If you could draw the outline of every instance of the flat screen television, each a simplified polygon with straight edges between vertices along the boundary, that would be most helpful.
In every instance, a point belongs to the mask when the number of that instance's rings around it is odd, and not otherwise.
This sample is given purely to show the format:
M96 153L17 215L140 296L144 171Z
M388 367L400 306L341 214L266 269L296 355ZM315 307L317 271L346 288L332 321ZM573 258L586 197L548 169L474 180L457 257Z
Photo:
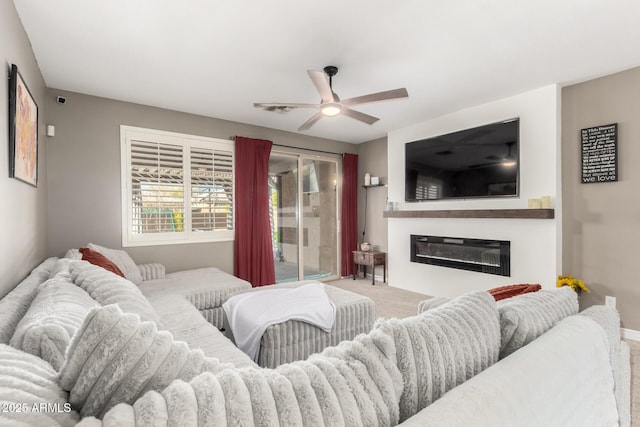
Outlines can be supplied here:
M518 197L519 185L519 119L516 118L408 143L405 146L405 201L410 202L449 199L463 199L487 197Z

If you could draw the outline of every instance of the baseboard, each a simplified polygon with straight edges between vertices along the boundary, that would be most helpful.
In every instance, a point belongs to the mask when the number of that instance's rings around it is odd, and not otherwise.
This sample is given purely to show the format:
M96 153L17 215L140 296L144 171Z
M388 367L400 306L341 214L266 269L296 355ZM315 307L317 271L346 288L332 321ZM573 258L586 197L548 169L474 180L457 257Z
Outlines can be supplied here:
M640 331L631 329L621 328L621 335L623 339L633 340L636 341L640 341Z

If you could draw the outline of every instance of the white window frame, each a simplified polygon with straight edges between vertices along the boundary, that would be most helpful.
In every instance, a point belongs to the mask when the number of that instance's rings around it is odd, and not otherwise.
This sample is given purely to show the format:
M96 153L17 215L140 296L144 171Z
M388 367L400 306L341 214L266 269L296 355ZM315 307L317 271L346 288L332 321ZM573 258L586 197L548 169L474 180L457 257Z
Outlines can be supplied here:
M192 232L191 191L191 164L190 147L227 150L233 154L232 169L235 178L235 145L234 141L130 126L120 125L121 143L121 159L122 243L124 247L211 242L234 241L235 213L235 182L232 186L233 226L231 230L220 230L200 232ZM183 231L160 233L137 234L133 232L133 206L131 168L131 141L146 141L158 143L164 143L182 146L184 175L183 179L184 209L184 224Z

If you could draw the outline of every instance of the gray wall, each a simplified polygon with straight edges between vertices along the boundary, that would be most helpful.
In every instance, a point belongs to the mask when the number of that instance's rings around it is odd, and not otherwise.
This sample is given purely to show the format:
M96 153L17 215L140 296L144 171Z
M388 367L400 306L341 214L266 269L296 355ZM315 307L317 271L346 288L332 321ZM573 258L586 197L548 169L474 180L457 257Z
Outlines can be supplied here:
M387 219L383 217L383 212L386 208L387 194L387 137L378 139L358 145L358 161L359 179L358 202L359 212L358 217L359 242L361 242L363 229L365 225L365 214L366 216L366 233L365 240L373 245L374 250L387 252ZM365 213L365 189L361 187L364 183L364 176L367 172L374 176L378 176L385 186L366 189L367 205Z
M590 294L581 294L580 301L582 307L603 303L606 295L616 296L623 327L640 331L640 290L637 265L640 252L640 198L637 193L640 186L640 169L637 164L640 157L640 68L630 70L564 88L562 92L562 131L563 235L563 271L584 280L591 290ZM618 122L618 147L619 181L610 183L581 184L581 167L580 130L584 128Z
M48 122L56 126L56 136L50 139L48 161L49 175L49 230L48 253L52 255L63 255L67 249L82 246L90 242L116 248L121 248L120 139L120 124L225 139L236 135L270 140L277 144L342 153L357 151L357 147L345 143L184 113L53 89L47 92ZM208 266L214 266L228 272L233 272L233 242L222 242L139 247L127 247L127 251L137 263L162 262L171 271ZM67 97L66 104L56 104L55 99L58 94Z
M3 296L45 258L46 252L47 200L45 114L45 84L35 59L28 39L25 33L12 1L0 1L0 55L3 59L3 82L0 86L0 149L0 193L2 200L2 208L0 214L0 297ZM34 97L39 108L39 184L38 188L9 177L8 140L8 74L11 64L16 64L24 80Z

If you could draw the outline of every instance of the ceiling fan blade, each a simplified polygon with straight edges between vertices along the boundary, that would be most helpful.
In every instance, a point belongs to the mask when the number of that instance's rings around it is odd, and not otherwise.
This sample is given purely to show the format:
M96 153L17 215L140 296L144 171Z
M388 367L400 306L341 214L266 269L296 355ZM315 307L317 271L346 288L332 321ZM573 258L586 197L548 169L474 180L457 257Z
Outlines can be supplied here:
M379 120L379 118L348 108L344 106L341 110L341 114L355 119L370 125L374 123ZM322 114L321 112L317 114Z
M323 113L319 112L314 115L301 126L297 129L300 131L306 130L313 126L317 121L323 117Z
M289 108L319 108L319 104L294 103L254 103L254 108Z
M328 102L336 102L334 95L330 85L329 79L326 73L321 71L307 70L307 72L312 81L321 97L323 103Z
M353 106L361 104L374 102L408 97L408 93L406 88L397 89L374 93L362 96L356 97L341 101L341 104L347 106Z

